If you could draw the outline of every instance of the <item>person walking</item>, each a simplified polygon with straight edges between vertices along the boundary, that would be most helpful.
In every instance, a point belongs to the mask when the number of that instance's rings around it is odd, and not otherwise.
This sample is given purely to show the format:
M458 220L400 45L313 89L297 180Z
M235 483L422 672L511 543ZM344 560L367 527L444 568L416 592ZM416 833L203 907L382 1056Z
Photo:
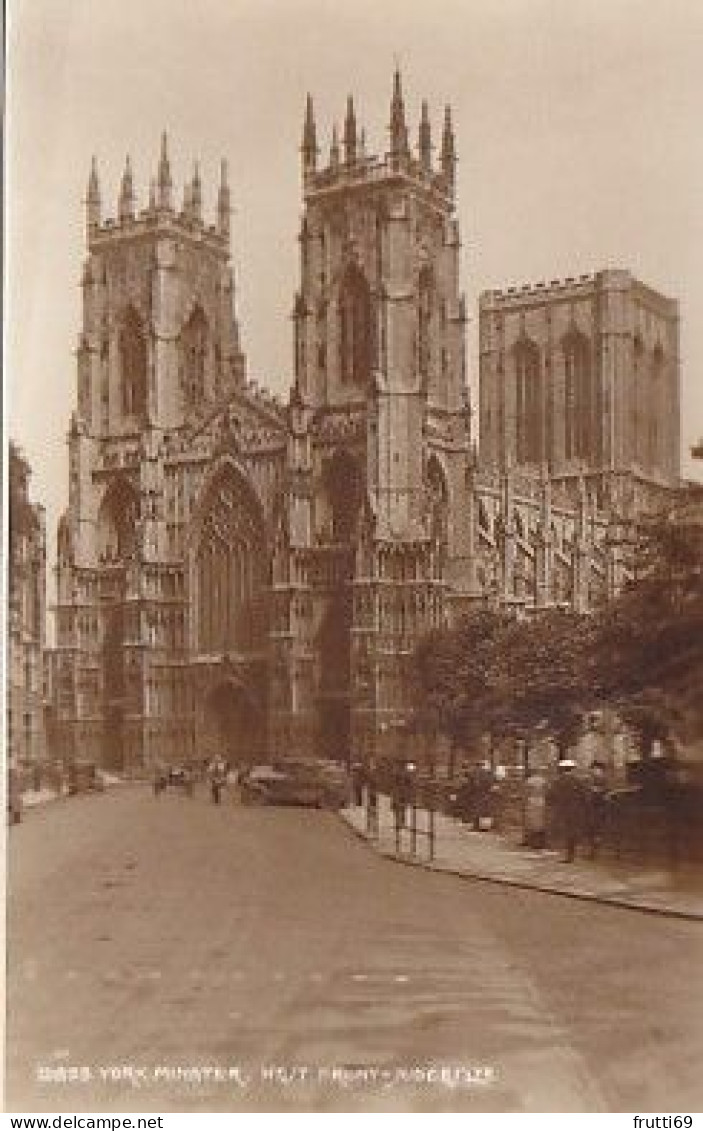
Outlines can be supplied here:
M367 833L377 839L379 835L378 790L378 778L375 763L370 762L367 770L365 783L366 787L367 819Z
M475 767L472 777L472 809L473 827L475 831L481 830L491 817L492 805L491 789L494 783L494 777L490 761L484 760L481 764Z
M564 846L564 861L570 863L574 860L578 843L582 838L585 826L586 808L586 794L584 784L576 770L576 764L572 759L566 758L558 762L557 777L551 789L549 799L554 808L557 833Z
M523 841L526 846L538 849L544 848L546 840L547 804L547 780L544 774L539 770L532 770L525 781L524 794L523 825Z
M153 786L154 796L158 797L165 789L167 784L167 774L162 762L156 762L154 765L153 780Z
M219 805L221 798L221 794L226 782L226 764L220 759L215 759L211 765L210 770L210 775L211 797L214 804Z
M592 762L587 788L587 834L590 856L594 858L602 840L604 830L607 807L607 777L604 763L597 759Z

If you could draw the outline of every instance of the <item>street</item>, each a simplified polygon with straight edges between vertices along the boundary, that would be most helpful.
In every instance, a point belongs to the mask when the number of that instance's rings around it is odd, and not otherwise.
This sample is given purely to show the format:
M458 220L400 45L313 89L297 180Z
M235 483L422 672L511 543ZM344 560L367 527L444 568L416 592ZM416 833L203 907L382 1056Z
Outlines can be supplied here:
M333 813L211 804L203 787L192 799L171 790L157 800L146 786L122 786L105 794L60 800L27 813L22 824L9 830L7 1036L5 1108L12 1111L369 1110L410 1111L700 1111L702 1098L701 924L427 873L377 858Z

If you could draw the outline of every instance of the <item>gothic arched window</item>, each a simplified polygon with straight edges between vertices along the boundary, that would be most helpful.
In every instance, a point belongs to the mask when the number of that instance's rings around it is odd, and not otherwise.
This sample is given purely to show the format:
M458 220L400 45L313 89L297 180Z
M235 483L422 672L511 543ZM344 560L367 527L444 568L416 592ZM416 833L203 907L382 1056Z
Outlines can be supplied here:
M196 551L196 646L202 654L258 650L265 640L265 587L268 575L263 527L258 505L247 483L232 468L226 468L208 490Z
M99 508L98 519L98 550L101 563L120 562L133 556L137 545L137 523L139 511L139 500L135 490L125 479L117 479L108 489Z
M661 449L660 441L661 433L661 414L662 410L661 399L661 382L664 366L664 357L661 345L657 344L653 352L650 374L648 397L649 404L648 467L651 471L659 465Z
M431 362L431 324L433 309L433 298L432 275L430 268L426 266L421 269L418 284L418 370L421 377L425 379L429 377Z
M565 388L565 458L598 461L597 436L594 430L594 393L591 369L589 344L586 338L576 330L572 330L564 340Z
M539 349L536 344L525 336L517 342L514 352L516 391L516 453L518 463L539 463L543 458L542 384Z
M428 533L433 543L444 553L448 542L449 502L448 489L444 473L438 460L434 455L429 458L425 475L425 510L429 528Z
M133 417L140 421L145 418L147 402L147 348L146 339L141 319L133 307L129 307L124 316L119 332L119 350L122 412L126 416Z
M341 544L354 542L356 537L357 521L362 499L362 480L357 462L345 450L336 453L325 466L323 476L323 486L329 512L330 532L332 542Z
M634 362L633 375L632 430L632 445L634 462L644 464L646 447L644 434L646 426L645 419L646 397L643 386L644 372L644 344L639 333L635 333L633 345L633 358Z
M346 383L364 384L369 380L371 371L372 345L371 297L368 284L359 268L352 263L347 270L341 285L339 297L339 324L340 370L341 380Z
M190 405L197 405L206 398L206 366L208 342L208 325L201 306L196 306L181 334L182 369L186 403Z

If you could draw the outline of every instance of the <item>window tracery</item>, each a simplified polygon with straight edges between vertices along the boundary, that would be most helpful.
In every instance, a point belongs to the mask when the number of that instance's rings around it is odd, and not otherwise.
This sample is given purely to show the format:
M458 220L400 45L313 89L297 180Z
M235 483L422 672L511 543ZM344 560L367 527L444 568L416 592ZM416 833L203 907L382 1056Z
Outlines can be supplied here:
M143 420L146 414L147 396L147 345L141 319L132 306L125 313L119 332L119 347L122 413L126 416Z
M186 323L181 335L182 375L186 404L190 406L198 406L206 397L206 369L209 333L207 320L201 307L197 306Z
M516 387L516 442L518 463L538 463L542 460L543 440L542 399L542 380L539 349L535 343L525 337L518 342L514 352Z
M431 358L431 326L433 310L433 297L432 274L430 268L426 265L421 270L418 283L418 328L417 332L418 354L418 370L421 377L426 380L430 376Z
M351 264L348 268L341 285L339 298L340 356L340 372L342 383L364 384L370 379L372 355L372 333L370 288L357 264Z
M597 452L593 450L592 437L592 425L594 405L594 392L590 360L590 351L587 339L575 329L567 337L564 342L565 386L565 456L566 460L597 458Z
M263 531L257 505L245 486L234 473L225 473L211 490L208 509L202 522L196 557L197 589L198 596L196 637L199 650L205 653L249 651L263 647L265 628L264 622L266 567Z

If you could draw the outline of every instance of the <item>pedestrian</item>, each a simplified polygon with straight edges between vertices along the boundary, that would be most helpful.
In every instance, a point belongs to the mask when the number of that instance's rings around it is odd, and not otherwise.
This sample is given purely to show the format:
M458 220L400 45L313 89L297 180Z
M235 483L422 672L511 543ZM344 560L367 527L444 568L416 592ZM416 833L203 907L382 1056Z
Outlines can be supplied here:
M211 797L214 804L219 805L222 791L226 782L226 765L221 759L217 759L211 764L210 775Z
M353 762L351 774L353 803L356 806L361 806L363 802L364 772L362 763Z
M472 777L472 793L473 825L474 831L482 830L486 819L490 817L491 805L491 790L494 780L490 762L484 760L481 764L475 767Z
M547 797L547 780L544 774L539 770L532 770L525 781L523 816L523 843L527 846L539 849L544 848L546 840Z
M576 772L576 763L571 759L565 758L558 763L557 777L552 786L549 795L549 800L554 809L557 834L564 846L564 862L573 862L577 846L583 835L586 821L586 792L583 782Z
M591 858L595 857L598 848L601 843L604 831L607 806L607 778L604 763L597 759L592 762L587 788L587 804L586 813L588 846Z
M183 778L183 786L186 796L193 797L194 791L194 785L195 777L193 767L189 764L184 767Z
M239 791L240 775L239 768L236 766L230 766L227 774L226 785L230 788L232 797L234 801L238 801L240 798L240 789Z
M165 790L167 782L167 775L164 767L160 762L156 762L154 766L153 785L154 795L157 797Z
M367 831L369 835L378 838L379 832L378 791L378 781L376 768L374 763L370 762L365 776L367 811Z

